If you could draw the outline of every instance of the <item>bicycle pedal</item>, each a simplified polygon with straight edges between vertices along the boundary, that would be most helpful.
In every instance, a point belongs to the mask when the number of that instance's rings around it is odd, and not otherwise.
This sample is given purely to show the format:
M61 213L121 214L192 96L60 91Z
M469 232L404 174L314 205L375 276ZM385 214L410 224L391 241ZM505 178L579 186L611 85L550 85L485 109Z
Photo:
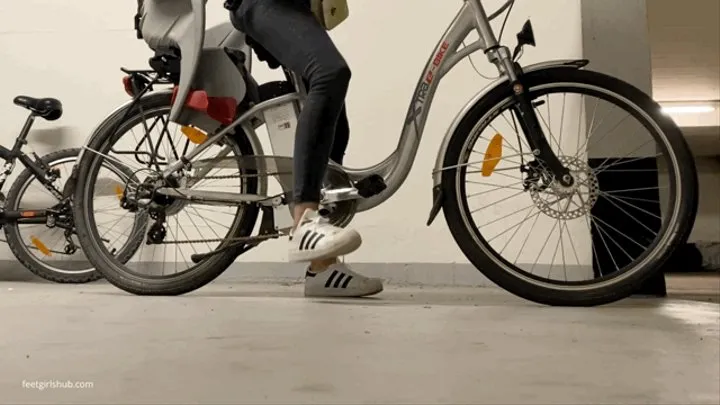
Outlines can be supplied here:
M387 186L382 176L374 174L355 183L359 195L364 198L369 198L379 194L385 190Z
M345 188L326 189L322 191L323 196L322 203L329 204L327 203L332 203L357 199L359 194L358 190L354 187L343 187Z

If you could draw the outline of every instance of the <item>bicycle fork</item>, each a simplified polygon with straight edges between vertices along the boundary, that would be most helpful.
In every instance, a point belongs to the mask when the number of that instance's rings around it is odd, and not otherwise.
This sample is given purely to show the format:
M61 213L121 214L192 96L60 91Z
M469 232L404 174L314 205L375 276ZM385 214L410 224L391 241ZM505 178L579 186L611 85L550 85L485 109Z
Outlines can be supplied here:
M558 157L553 151L542 128L529 94L528 89L523 79L523 72L521 66L513 60L507 47L499 46L487 52L489 60L497 66L500 71L508 76L509 84L512 88L514 101L513 111L526 138L534 156L553 174L555 180L563 186L568 187L573 186L574 180L569 170L560 161Z

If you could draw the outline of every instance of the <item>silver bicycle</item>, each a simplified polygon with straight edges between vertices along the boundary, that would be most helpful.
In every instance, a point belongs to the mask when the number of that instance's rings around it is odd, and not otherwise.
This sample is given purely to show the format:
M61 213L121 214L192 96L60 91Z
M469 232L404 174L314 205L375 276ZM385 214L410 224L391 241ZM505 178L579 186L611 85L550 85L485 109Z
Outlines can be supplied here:
M379 164L359 170L331 163L324 184L323 214L340 227L348 225L355 214L372 209L388 200L403 184L413 165L435 92L444 76L460 62L481 50L497 68L500 76L466 104L444 136L433 171L433 197L428 226L442 209L452 234L468 260L493 282L511 293L543 304L585 306L609 303L632 294L643 281L655 274L692 229L697 205L697 176L691 155L679 129L650 97L622 80L585 69L588 60L557 60L522 67L519 62L524 46L536 46L530 20L523 27L514 50L500 44L490 21L513 10L514 0L488 15L480 0L465 0L422 70L396 150ZM146 0L137 28L155 54L149 65L175 85L172 91L142 92L94 131L81 154L75 198L76 224L83 248L95 267L114 285L133 294L172 295L188 293L212 281L249 249L286 234L290 226L291 174L295 124L306 93L302 79L285 69L286 80L258 85L253 78L250 54L244 35L227 24L205 29L205 0ZM121 221L139 215L150 215L146 244L134 260L123 263L111 254L115 241L103 241L107 212L96 213L95 187L104 165L120 165L134 174L121 179L123 190L112 227L119 229ZM622 152L610 151L609 134L622 134ZM273 153L265 154L259 136L264 130L269 138ZM465 45L473 31L480 38Z

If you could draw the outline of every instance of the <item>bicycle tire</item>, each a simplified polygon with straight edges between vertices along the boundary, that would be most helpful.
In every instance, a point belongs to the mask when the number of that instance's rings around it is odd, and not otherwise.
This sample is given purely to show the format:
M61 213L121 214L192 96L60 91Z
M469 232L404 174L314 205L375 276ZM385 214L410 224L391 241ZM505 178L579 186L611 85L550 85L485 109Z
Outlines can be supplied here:
M93 268L81 269L76 272L64 271L59 271L42 262L28 252L20 234L19 224L11 223L4 227L6 241L10 250L18 261L35 275L46 280L57 283L80 284L100 280L103 276ZM17 210L23 193L23 189L27 189L27 184L36 177L30 170L24 169L13 183L7 195L6 208L12 210ZM71 159L77 159L79 149L67 149L45 155L40 159L51 168L56 162Z
M457 176L464 169L458 168L445 170L442 175L443 209L446 220L454 239L466 257L481 273L498 286L515 295L540 304L555 306L594 306L608 304L628 297L634 293L645 280L658 273L677 248L687 241L694 224L698 203L698 180L694 160L686 141L676 124L661 112L661 107L649 96L630 84L613 77L593 71L570 68L553 68L526 74L527 87L531 93L538 86L569 83L579 85L590 85L621 97L638 107L660 130L677 162L676 168L678 181L675 199L677 206L676 215L671 219L663 236L651 248L655 253L648 265L623 275L617 283L609 283L581 290L572 290L529 282L527 278L518 273L518 268L497 255L476 229L469 229L464 220L467 216L466 204L459 202L463 192L456 185ZM466 141L478 123L486 119L488 124L493 117L488 117L495 108L513 95L510 86L499 86L491 91L468 111L453 134L444 157L444 167L453 167L458 165L463 154Z
M39 260L28 251L20 233L20 226L16 223L10 223L4 227L7 243L11 251L18 261L34 274L46 280L57 283L70 284L81 284L96 281L102 278L102 274L92 267L74 271L56 269ZM30 182L34 179L36 175L26 168L16 179L10 189L7 198L6 207L12 210L18 210L20 202ZM52 167L58 162L71 160L76 162L81 149L73 148L50 153L40 158L48 167ZM142 240L138 239L125 246L118 254L119 260L128 260L139 247Z
M237 254L231 251L217 254L206 259L190 269L171 277L142 276L130 271L110 255L94 234L87 204L92 171L101 157L95 153L87 152L79 163L78 181L75 190L75 215L78 236L88 258L111 284L131 294L150 296L173 296L182 295L196 290L213 281L225 271L236 259ZM98 150L104 145L112 145L114 137L123 136L123 127L128 123L143 118L146 111L169 110L171 106L171 93L159 92L143 96L135 106L129 106L117 112L93 134L87 146L90 150ZM229 238L247 236L252 233L259 213L258 206L248 205L235 218L236 226ZM241 155L252 155L253 151L249 138L237 130L230 139L238 148ZM248 193L257 193L259 180L255 177L248 177L247 181Z

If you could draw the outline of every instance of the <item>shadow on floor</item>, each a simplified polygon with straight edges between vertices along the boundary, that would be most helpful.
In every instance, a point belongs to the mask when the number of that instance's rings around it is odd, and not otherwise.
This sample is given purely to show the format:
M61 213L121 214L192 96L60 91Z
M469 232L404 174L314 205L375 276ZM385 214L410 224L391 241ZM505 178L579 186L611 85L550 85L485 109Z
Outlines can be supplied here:
M691 273L689 274L673 274L667 275L668 298L711 303L720 303L720 273ZM239 298L262 297L302 298L300 283L287 282L273 283L269 279L266 283L250 283L258 288L244 288L248 283L237 283L244 287L235 289L234 283L218 282L185 296L189 298L196 296L209 297L232 297ZM462 305L462 301L468 301L469 305L481 305L469 297L475 289L471 288L458 288L464 292L456 295L448 293L451 287L413 287L413 293L401 292L391 284L381 296L386 298L390 295L394 304L409 304L416 305L424 301L431 302L435 305ZM0 282L14 282L43 285L53 284L38 277L26 270L14 267L0 270ZM497 289L483 287L483 296L491 302L483 302L484 305L528 305L526 302ZM641 302L645 305L661 304L663 299L644 297L634 297L633 299L612 305L627 305L636 306ZM368 298L360 300L344 300L347 304L358 305L386 305L386 300L377 298ZM125 296L126 293L109 286L100 290L94 288L84 292L92 294ZM268 284L279 285L283 288L270 291L262 286ZM101 280L87 285L103 285L107 286L107 282ZM67 286L83 290L83 285ZM337 304L337 300L330 301Z

